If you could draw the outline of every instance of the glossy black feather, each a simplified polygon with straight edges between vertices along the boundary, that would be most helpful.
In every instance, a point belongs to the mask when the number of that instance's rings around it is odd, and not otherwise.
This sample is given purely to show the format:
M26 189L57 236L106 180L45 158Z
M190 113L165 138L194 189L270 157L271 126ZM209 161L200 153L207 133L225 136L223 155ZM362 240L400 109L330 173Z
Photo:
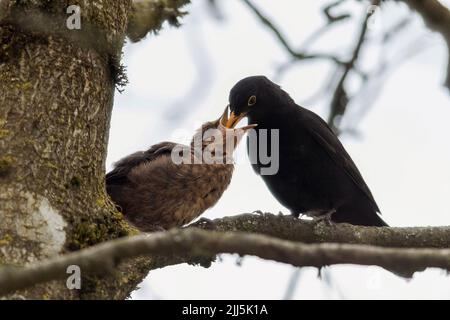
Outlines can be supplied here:
M265 175L261 176L274 196L296 216L300 214L319 215L332 211L336 211L331 217L334 222L345 222L359 225L376 226L383 226L387 225L377 214L380 210L370 190L357 167L339 140L326 123L316 114L297 105L279 86L262 76L244 78L234 86L230 93L230 110L236 114L246 113L249 123L258 124L257 131L258 145L262 137L259 130L264 129L279 129L279 171L274 175ZM259 156L255 159L251 159L254 170L260 175L262 168L269 166L262 163ZM256 95L257 103L250 107L246 103L251 95ZM271 149L272 142L269 138L267 150ZM259 150L255 153L251 151L250 156L259 154Z
M309 110L298 106L299 109L303 114L308 124L307 129L310 129L311 135L315 140L327 153L334 162L345 171L355 184L364 193L371 205L374 211L381 212L370 190L364 180L360 172L348 153L347 152L340 141L325 121L317 115Z

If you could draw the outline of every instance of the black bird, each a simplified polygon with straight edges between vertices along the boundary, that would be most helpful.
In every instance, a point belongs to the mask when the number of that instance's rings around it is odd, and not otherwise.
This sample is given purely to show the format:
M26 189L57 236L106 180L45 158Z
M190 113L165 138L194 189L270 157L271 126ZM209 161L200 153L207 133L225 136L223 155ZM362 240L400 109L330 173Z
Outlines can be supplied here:
M205 123L195 134L189 147L170 142L164 142L154 145L146 151L140 151L130 155L117 162L113 170L106 175L106 185L108 194L127 220L144 232L181 226L192 221L217 202L230 183L234 166L231 158L235 147L246 131L255 126L248 126L231 130L226 128L228 109L226 109L223 116L218 120ZM174 161L172 154L176 147L178 151L174 154L179 154L183 148L186 152L187 157L184 162ZM219 132L219 136L214 135Z
M247 117L250 124L257 124L256 136L259 144L261 137L260 129L279 129L279 171L272 175L262 175L263 179L274 196L297 217L302 214L314 217L328 217L334 222L342 222L367 226L388 226L376 213L380 211L372 194L355 164L337 137L324 120L314 113L296 104L290 96L277 85L264 76L253 76L242 79L231 89L229 97L229 106L231 113L226 127L233 128L242 118ZM265 162L260 159L259 152L250 152L250 159L255 172L260 175ZM267 150L271 150L269 138ZM252 154L257 156L252 160Z

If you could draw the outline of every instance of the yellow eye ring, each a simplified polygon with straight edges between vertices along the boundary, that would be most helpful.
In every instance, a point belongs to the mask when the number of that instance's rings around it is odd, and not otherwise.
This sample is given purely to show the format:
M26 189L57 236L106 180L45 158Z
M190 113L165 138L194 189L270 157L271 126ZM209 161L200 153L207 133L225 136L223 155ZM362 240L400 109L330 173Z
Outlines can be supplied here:
M256 97L257 96L253 95L248 99L248 106L252 106L256 104Z

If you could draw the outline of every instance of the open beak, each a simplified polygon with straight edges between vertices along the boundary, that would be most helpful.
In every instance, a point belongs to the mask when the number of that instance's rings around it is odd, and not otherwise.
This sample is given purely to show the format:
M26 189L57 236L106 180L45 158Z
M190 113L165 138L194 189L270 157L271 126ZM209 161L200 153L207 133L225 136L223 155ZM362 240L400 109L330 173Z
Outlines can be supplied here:
M220 124L224 127L228 129L232 129L236 126L239 121L243 119L246 115L246 113L243 113L237 117L232 111L229 118L228 115L228 111L229 107L228 105L225 109L223 114L220 119ZM247 130L255 128L258 124L252 124L239 128L235 129L245 133Z
M229 119L228 114L229 106L227 106L219 120L219 129L225 132L233 131L231 136L234 140L234 146L236 147L240 141L247 131L256 127L257 127L257 124L251 124L243 127L235 128L236 124L245 116L236 117L232 112Z
M242 120L246 115L246 113L241 113L241 114L237 116L233 113L235 112L231 112L230 116L225 126L228 128L234 128L240 120Z
M221 117L220 118L220 124L224 127L226 127L228 120L228 112L229 106L227 106L224 111Z

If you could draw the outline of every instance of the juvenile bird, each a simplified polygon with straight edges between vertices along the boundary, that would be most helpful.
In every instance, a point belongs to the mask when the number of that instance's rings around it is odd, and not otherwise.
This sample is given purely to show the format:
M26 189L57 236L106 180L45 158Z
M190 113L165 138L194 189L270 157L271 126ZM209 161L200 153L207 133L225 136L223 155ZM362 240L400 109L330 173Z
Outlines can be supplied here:
M264 76L253 76L242 79L231 89L229 97L229 106L231 113L227 123L227 128L233 128L242 118L247 117L250 124L258 124L256 136L258 140L256 147L260 147L261 129L279 129L279 168L276 174L261 176L271 192L280 203L289 209L295 217L303 214L315 217L328 217L334 222L345 222L357 225L372 226L388 226L376 213L380 211L372 194L355 164L327 123L314 113L296 104L290 96L277 85ZM259 175L265 164L258 152L249 152L253 168Z
M234 167L232 160L232 154L239 141L247 130L255 126L250 126L234 129L227 129L224 125L227 121L228 109L219 120L205 123L195 134L189 147L170 142L164 142L154 145L146 151L139 151L124 158L117 162L113 170L106 175L106 185L108 194L126 219L143 232L182 226L192 221L217 202L230 183Z

